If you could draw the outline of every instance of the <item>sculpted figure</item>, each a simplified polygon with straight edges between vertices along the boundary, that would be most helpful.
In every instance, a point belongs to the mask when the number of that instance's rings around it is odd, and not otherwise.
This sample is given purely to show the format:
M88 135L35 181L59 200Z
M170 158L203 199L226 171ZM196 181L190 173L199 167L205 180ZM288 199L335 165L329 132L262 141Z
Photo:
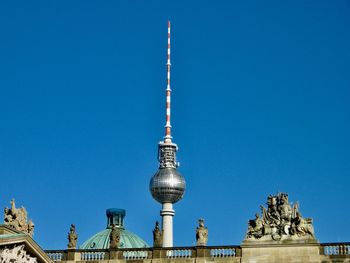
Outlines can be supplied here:
M10 211L8 207L5 207L4 212L4 223L7 225L11 224L9 223L13 221L12 214L11 215Z
M196 242L197 246L206 246L208 239L208 231L207 227L204 226L204 219L199 219L198 221L199 225L196 229Z
M27 228L27 213L26 209L22 206L21 208L15 210L17 210L16 212L16 216L18 223L21 228L26 230Z
M260 207L262 211L262 215L265 225L269 226L274 227L280 223L280 218L277 207L277 196L275 196L270 195L267 199L267 203L266 203L268 207L267 209L263 206L261 205Z
M247 237L252 237L252 236L258 239L262 237L263 235L263 229L264 225L263 221L260 217L258 213L255 214L255 219L251 220L249 220L248 226Z
M13 200L12 198L10 202L11 206L11 210L14 215L17 214L17 208L15 206L15 202L14 197Z
M76 245L78 237L77 233L76 232L75 225L73 224L71 224L70 231L68 233L68 249L76 249Z
M282 223L290 223L292 214L292 208L290 204L289 203L288 199L288 195L284 193L281 193L280 196L280 203L278 208L279 214L280 212L280 217L282 221Z
M267 213L269 221L273 224L278 225L279 225L280 221L280 216L278 212L277 205L277 198L279 197L275 196L270 195L267 202L268 208Z
M162 247L163 243L162 231L161 231L159 227L159 223L160 222L156 221L154 230L153 231L153 247Z
M279 200L278 211L280 215L280 220L281 218L280 225L281 233L287 235L289 234L291 225L292 213L292 208L288 200L288 195L284 193L280 193L279 196Z
M304 219L299 211L297 211L296 214L295 219L294 217L291 229L291 234L295 234L298 236L304 236L308 234L312 237L314 237L314 232L311 219Z
M120 233L116 228L114 223L112 226L112 229L110 235L110 241L109 245L110 244L109 248L112 249L117 249L119 247L120 239Z
M27 231L30 236L33 236L34 234L34 228L35 226L33 222L32 221L31 219L28 223L28 230Z

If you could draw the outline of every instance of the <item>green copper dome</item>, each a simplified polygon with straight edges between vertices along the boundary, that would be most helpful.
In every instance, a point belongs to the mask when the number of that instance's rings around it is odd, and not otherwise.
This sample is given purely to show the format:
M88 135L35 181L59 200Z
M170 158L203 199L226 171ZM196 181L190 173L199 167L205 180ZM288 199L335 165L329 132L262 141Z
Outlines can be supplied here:
M124 224L125 210L123 209L118 209L112 208L106 210L107 220L107 228L101 231L94 235L86 241L80 246L80 249L109 249L109 244L111 229L112 225L114 224L116 228L120 231L120 239L119 248L140 248L149 247L147 243L139 237L133 233L128 231L124 228Z
M79 247L82 249L108 249L109 247L109 234L110 236L111 229L106 229L96 234L90 238ZM134 234L124 229L120 231L120 243L119 248L141 248L148 247L147 243L141 239L141 238Z

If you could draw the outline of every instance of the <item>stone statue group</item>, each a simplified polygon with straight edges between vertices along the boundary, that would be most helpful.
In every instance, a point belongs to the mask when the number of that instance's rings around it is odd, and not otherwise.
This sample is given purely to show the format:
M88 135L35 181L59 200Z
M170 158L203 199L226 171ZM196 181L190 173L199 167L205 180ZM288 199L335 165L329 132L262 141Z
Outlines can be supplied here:
M17 230L33 236L34 230L34 224L31 220L27 221L27 212L25 208L24 207L18 208L16 208L14 199L12 199L10 203L11 203L11 208L5 207L4 212L4 221L5 225L7 225Z
M284 193L280 193L277 195L270 195L267 199L267 209L261 205L262 217L257 213L254 220L249 220L246 238L247 240L252 239L258 240L259 239L269 240L271 238L276 241L287 238L294 239L314 239L314 232L311 218L303 218L298 208L297 204L291 206L288 199L288 194Z

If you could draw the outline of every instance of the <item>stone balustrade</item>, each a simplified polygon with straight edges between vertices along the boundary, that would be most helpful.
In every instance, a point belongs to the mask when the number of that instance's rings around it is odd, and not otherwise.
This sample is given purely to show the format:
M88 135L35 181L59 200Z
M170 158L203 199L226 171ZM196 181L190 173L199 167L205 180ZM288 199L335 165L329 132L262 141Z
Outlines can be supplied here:
M192 260L193 263L199 258L204 258L207 260L222 262L220 259L225 260L225 262L240 262L242 258L242 247L238 246L205 246L201 247L184 247L162 248L150 248L128 249L95 250L82 250L78 249L74 250L46 250L47 255L55 262L78 261L82 262L95 261L104 261L106 262L110 260L135 261L145 261L155 259L163 259L158 262L164 262L167 260L178 260L178 262ZM327 243L319 244L319 255L324 261L321 262L333 262L331 258L346 258L350 263L350 242L342 243Z
M235 257L240 255L240 248L236 247L219 247L215 248L210 248L210 253L211 257L217 258L226 257Z
M180 258L191 258L194 253L193 252L194 249L192 248L176 248L172 249L167 249L166 252L166 257L169 258L173 259Z
M347 243L325 243L320 245L320 252L322 255L329 256L344 256L348 255L350 258L350 242L345 242Z
M61 261L63 260L65 255L65 251L54 251L50 252L46 252L50 259L56 262Z
M239 257L240 253L240 246L226 246L222 247L214 246L212 247L185 247L163 248L147 248L135 249L95 250L78 249L74 250L46 250L47 255L55 262L66 261L96 261L116 259L123 260L143 260L156 258L173 259L188 259L200 257L214 258L233 257Z
M106 252L102 251L83 251L85 252L81 252L81 260L84 261L91 261L104 260L105 258Z
M147 250L139 250L135 251L131 250L125 250L127 251L123 251L123 259L128 260L141 260L149 258L150 254L151 256L151 251Z

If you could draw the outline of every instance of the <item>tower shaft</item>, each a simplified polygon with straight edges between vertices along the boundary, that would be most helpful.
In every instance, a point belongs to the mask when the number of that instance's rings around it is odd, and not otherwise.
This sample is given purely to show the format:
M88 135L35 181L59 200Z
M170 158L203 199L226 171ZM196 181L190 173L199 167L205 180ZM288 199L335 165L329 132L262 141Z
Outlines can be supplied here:
M162 206L162 211L161 209L160 214L162 216L162 220L163 238L163 247L172 247L173 245L173 218L175 214L172 203L163 203Z

